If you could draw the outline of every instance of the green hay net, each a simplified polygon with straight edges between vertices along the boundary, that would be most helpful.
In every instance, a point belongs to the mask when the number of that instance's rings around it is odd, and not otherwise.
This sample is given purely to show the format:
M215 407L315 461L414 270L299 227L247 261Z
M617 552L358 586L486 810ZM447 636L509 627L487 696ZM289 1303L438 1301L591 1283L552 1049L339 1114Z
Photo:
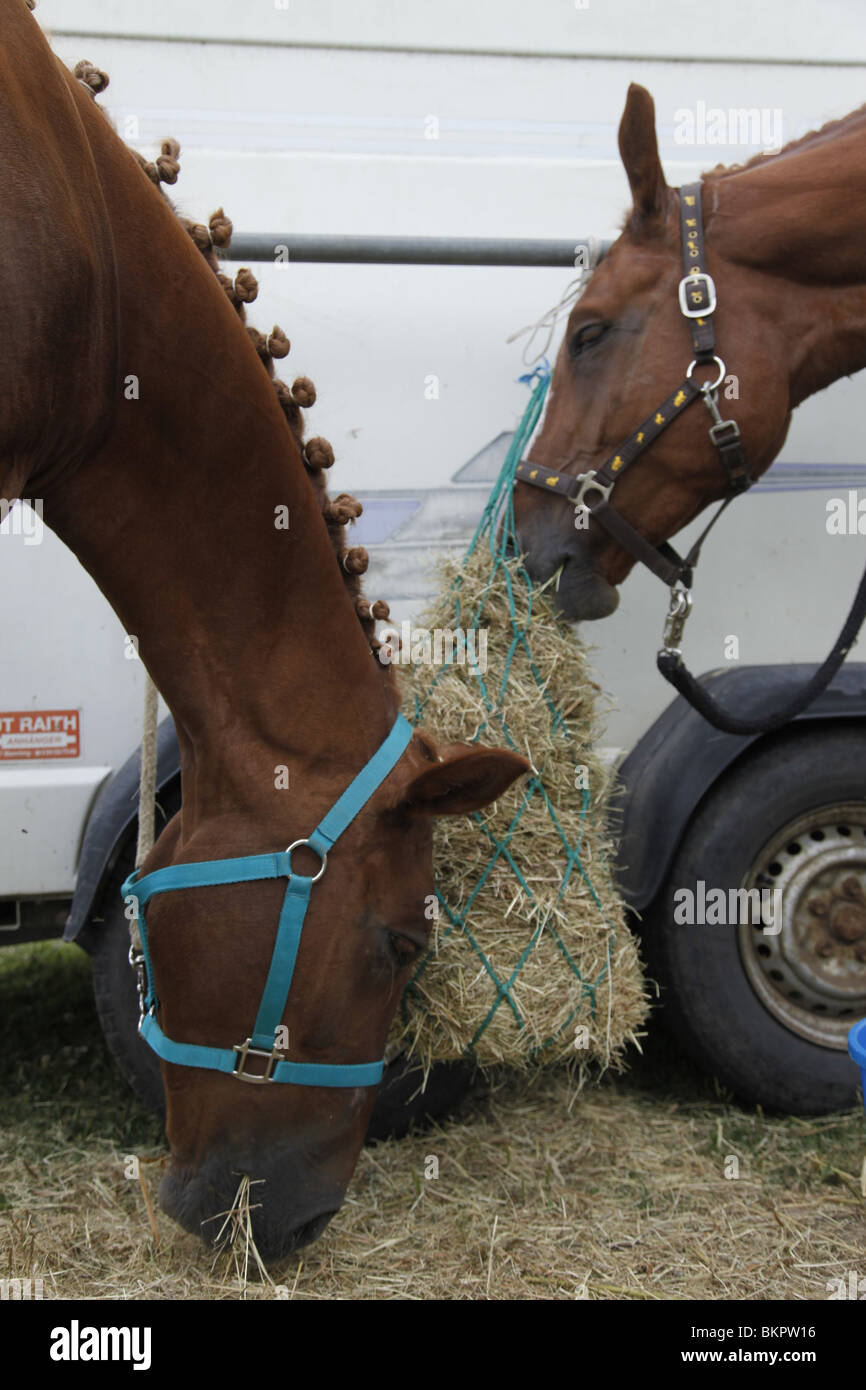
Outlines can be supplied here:
M406 715L444 737L509 746L530 759L533 770L490 810L437 822L435 859L438 909L431 948L418 965L406 989L391 1037L392 1050L408 1050L427 1063L470 1056L482 1064L528 1065L569 1059L604 1066L615 1060L644 1018L645 1004L640 965L608 867L611 849L605 818L610 776L592 752L597 692L577 638L515 557L513 500L514 472L540 417L549 381L547 365L523 379L534 383L531 396L465 558L443 565L443 591L425 617L425 625L451 629L454 644L440 662L415 665L409 677ZM487 670L468 634L485 630L491 639Z

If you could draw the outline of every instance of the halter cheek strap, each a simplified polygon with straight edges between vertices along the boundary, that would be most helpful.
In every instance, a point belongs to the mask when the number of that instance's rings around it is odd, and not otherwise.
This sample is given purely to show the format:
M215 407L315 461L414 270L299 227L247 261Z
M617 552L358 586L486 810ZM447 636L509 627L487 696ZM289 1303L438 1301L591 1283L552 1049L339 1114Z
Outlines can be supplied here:
M121 890L125 903L137 913L141 944L141 954L129 957L138 970L141 1016L138 1030L158 1056L171 1063L227 1073L241 1080L256 1083L273 1082L328 1087L360 1087L378 1084L384 1070L384 1060L366 1063L328 1064L292 1061L278 1055L275 1040L288 1000L311 890L326 870L328 853L396 764L412 738L412 726L399 714L390 734L308 838L296 841L283 852L176 865L137 878L137 870L125 882ZM224 1048L177 1042L165 1036L157 1019L159 1007L149 949L145 907L153 896L186 888L213 886L281 878L287 879L272 958L252 1032L244 1043ZM322 859L318 872L313 877L292 871L291 851L305 844ZM262 1071L247 1071L247 1060L252 1057L263 1059Z

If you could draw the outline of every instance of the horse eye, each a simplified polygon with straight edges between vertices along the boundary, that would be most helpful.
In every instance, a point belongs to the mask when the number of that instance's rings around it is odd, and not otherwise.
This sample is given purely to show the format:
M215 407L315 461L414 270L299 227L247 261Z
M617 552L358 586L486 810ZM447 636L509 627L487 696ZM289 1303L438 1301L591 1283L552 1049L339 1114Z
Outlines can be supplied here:
M400 968L410 965L420 953L420 947L408 938L397 933L387 932L390 953Z
M569 354L572 359L577 358L585 348L589 348L597 344L607 333L610 325L605 323L589 323L581 326L574 335L569 345Z

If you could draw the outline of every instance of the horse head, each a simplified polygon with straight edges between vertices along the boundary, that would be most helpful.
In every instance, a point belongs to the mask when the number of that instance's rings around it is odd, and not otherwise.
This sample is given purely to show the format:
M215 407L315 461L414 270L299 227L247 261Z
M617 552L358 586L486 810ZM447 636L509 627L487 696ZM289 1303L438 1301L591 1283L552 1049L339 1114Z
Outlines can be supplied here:
M680 191L667 185L659 156L652 98L644 88L631 84L619 129L619 149L634 201L623 230L573 306L555 364L546 414L528 461L567 479L596 473L645 420L652 420L689 371L693 383L715 386L724 416L735 415L752 480L764 472L783 445L794 400L791 387L794 349L781 307L786 288L777 271L742 249L746 233L759 238L760 189L749 184L749 167L734 179L725 172L704 177L701 187L707 270L715 287L716 307L711 311L719 358L689 366L695 356L678 291L684 276ZM575 508L568 499L518 481L515 497L515 522L532 578L545 582L560 570L557 597L564 614L575 620L604 618L617 607L618 587L635 564L635 555L591 515L599 496L588 493L589 508ZM653 548L659 547L713 502L730 494L730 480L708 431L710 421L700 405L691 406L653 441L610 491L609 506Z
M310 848L295 849L293 871L322 878L311 887L288 1002L273 1055L300 1060L310 1069L299 1084L280 1084L279 1066L271 1081L266 1057L243 1057L229 1075L163 1061L171 1164L159 1190L162 1207L185 1228L215 1242L244 1174L250 1179L251 1225L257 1248L265 1261L279 1258L313 1241L341 1205L364 1139L375 1094L374 1084L318 1084L322 1074L365 1064L383 1058L389 1027L413 965L426 948L435 915L431 831L434 816L474 812L496 797L527 767L523 759L509 753L458 744L438 750L428 735L416 732L397 764L322 863ZM147 909L151 955L160 999L160 1026L166 1036L206 1048L218 1042L236 1047L251 1035L271 961L286 886L284 881L194 888L153 898ZM233 827L205 824L178 858L176 829L169 825L145 871L163 862L197 864L234 847L277 845L298 830L297 816L283 817L281 830L276 816L256 833L247 818ZM336 766L327 775L306 777L298 790L312 817L340 796L348 777Z

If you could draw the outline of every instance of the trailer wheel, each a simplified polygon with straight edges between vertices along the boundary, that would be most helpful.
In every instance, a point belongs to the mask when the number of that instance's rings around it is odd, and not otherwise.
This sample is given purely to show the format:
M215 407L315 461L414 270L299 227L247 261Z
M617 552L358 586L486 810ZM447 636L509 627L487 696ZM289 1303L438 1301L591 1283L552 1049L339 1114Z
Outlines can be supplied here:
M135 972L129 962L129 923L125 915L120 889L134 865L134 841L122 853L110 876L103 892L101 918L92 953L92 974L94 995L99 1019L108 1048L123 1075L138 1097L151 1112L164 1117L165 1103L159 1058L138 1033L139 1008Z
M640 930L650 975L660 986L664 1021L691 1057L748 1103L795 1114L823 1114L856 1104L858 1073L847 1054L847 1031L866 1011L866 729L856 724L789 732L763 745L736 765L706 794L681 841L671 872ZM690 901L697 909L713 888L724 890L727 923L714 924L715 908L703 913L710 922L687 924ZM744 897L733 903L730 889L762 892L761 912L747 911Z

